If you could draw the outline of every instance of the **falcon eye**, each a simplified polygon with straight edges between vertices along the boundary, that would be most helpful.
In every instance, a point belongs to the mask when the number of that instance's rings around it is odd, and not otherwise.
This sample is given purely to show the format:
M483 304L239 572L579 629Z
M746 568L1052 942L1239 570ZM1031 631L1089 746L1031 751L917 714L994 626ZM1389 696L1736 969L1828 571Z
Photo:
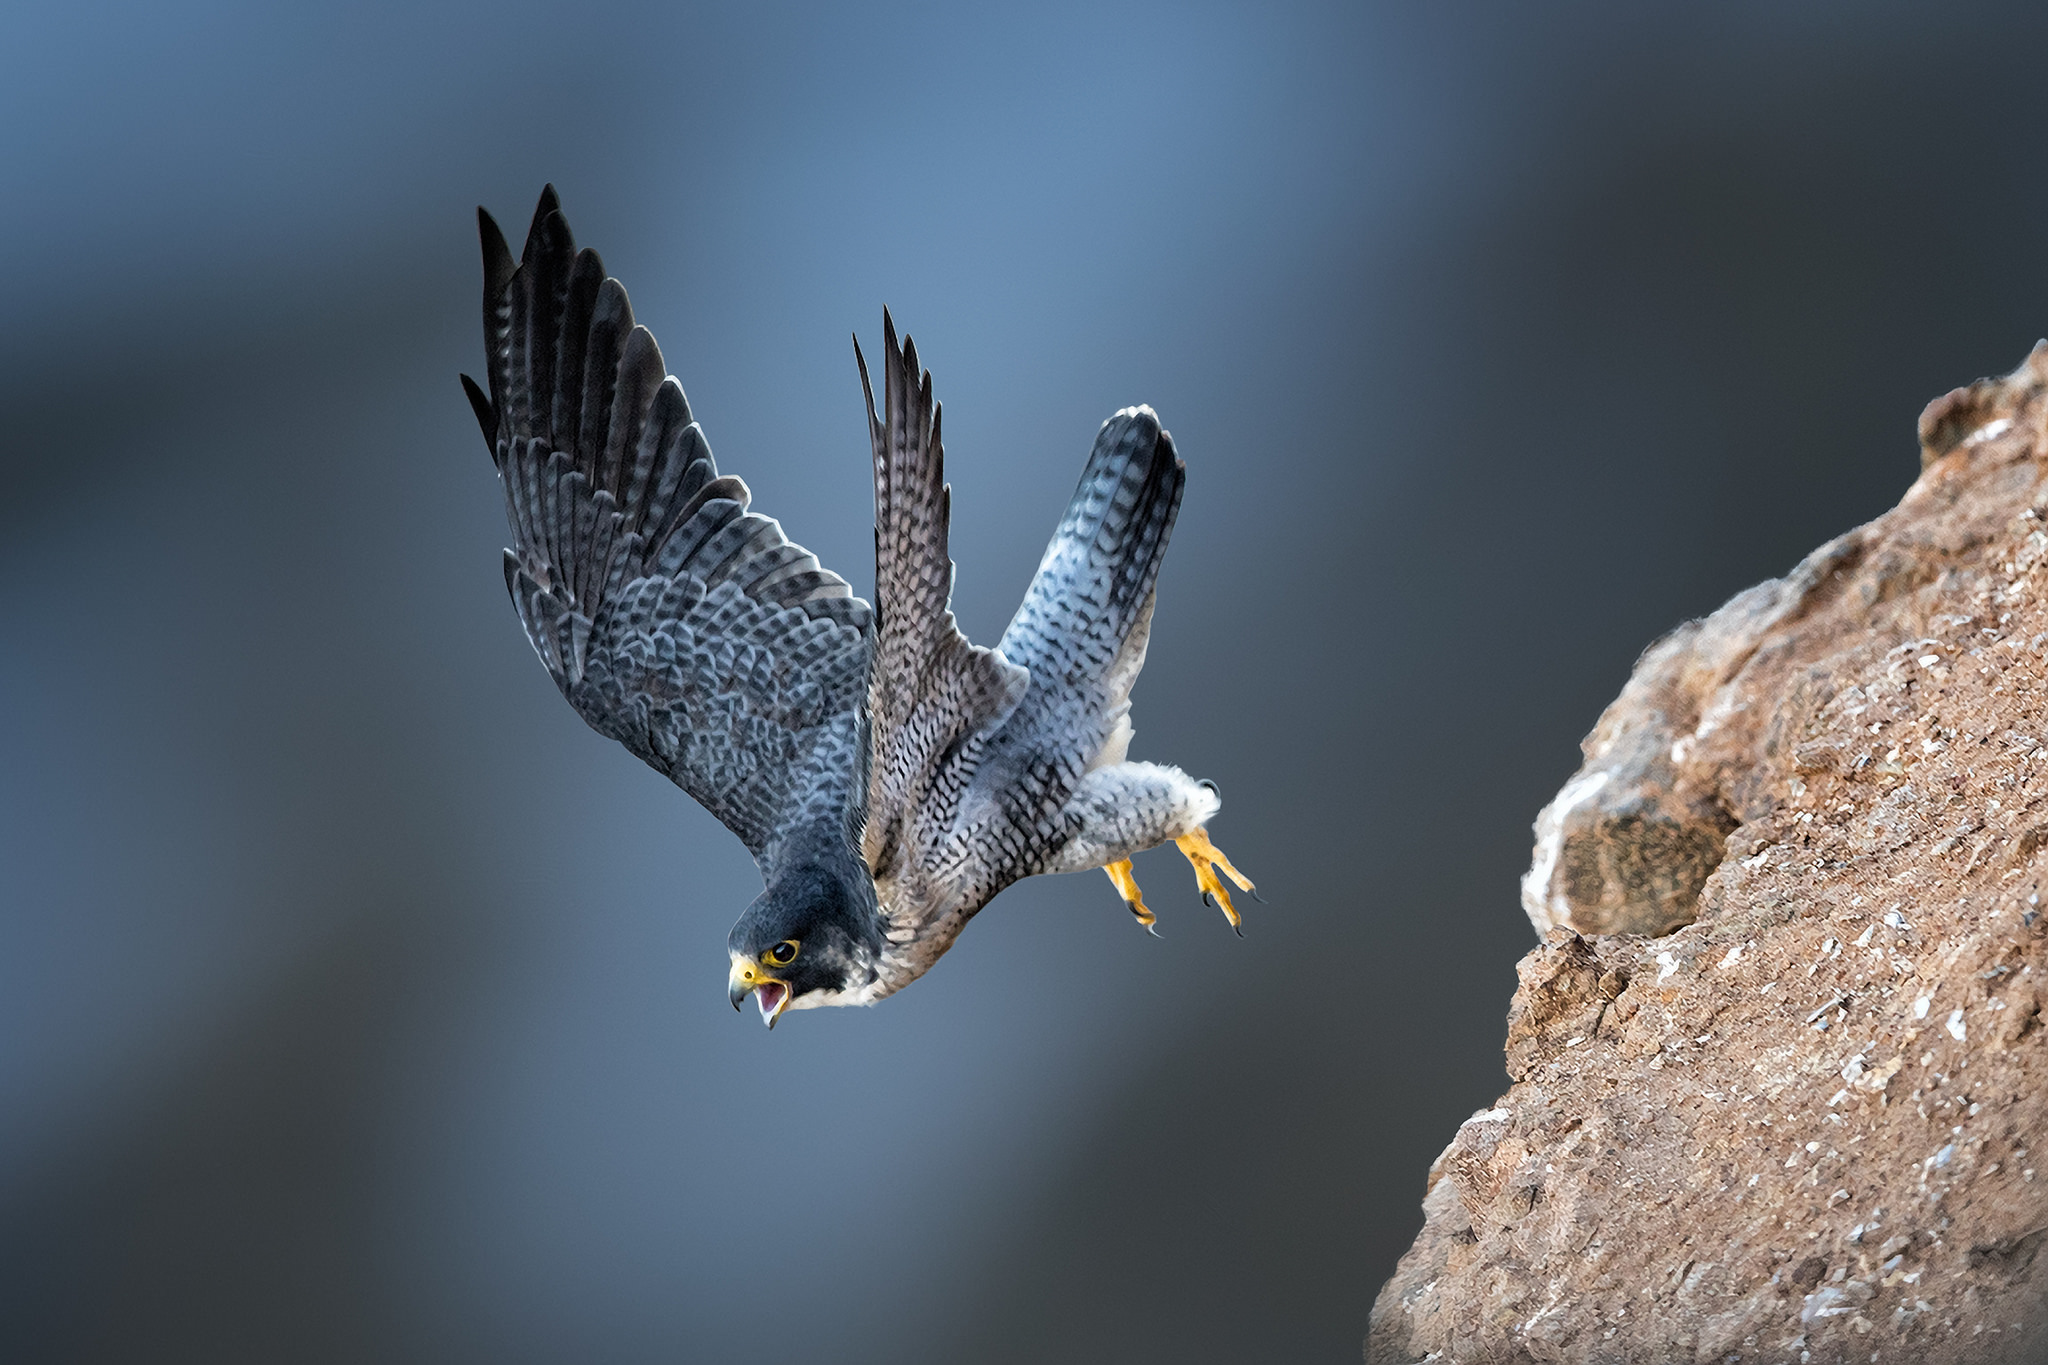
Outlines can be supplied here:
M782 941L767 951L764 955L768 961L776 965L786 965L795 959L800 947L799 941L793 939Z

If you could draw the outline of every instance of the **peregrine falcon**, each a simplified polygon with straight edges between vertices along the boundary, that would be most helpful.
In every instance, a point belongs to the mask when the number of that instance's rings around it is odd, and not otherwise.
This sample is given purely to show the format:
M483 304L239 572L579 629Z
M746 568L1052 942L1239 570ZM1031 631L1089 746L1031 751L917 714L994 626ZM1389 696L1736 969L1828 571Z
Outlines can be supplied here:
M1192 864L1200 891L1240 926L1224 880L1257 894L1204 832L1221 805L1215 786L1171 766L1129 761L1131 690L1145 659L1157 575L1181 499L1186 469L1150 407L1122 409L1101 426L1074 495L1013 620L994 649L969 643L950 612L949 496L931 379L885 310L881 415L855 338L873 454L877 599L873 607L751 506L746 484L718 470L682 388L595 252L576 248L551 186L542 195L518 262L491 216L479 208L488 391L461 376L503 486L514 547L504 553L505 581L533 648L575 712L680 786L738 836L752 854L766 885L729 932L729 997L737 1009L750 993L769 1027L788 1009L874 1003L923 975L998 891L1025 876L1103 868L1141 925L1154 926L1132 871L1131 855L1172 840Z

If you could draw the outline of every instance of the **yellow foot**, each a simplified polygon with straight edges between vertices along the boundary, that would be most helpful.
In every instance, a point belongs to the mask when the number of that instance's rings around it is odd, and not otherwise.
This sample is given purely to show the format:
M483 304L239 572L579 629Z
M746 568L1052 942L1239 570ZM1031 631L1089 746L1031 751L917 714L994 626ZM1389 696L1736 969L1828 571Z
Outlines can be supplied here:
M1233 907L1228 891L1217 874L1218 869L1241 889L1257 897L1254 884L1234 867L1229 860L1209 839L1204 830L1198 828L1190 834L1178 837L1175 841L1177 846L1193 865L1199 886L1205 898L1213 897L1233 927L1242 935L1240 916Z
M1128 858L1106 865L1103 869L1110 879L1141 926L1156 936L1157 932L1154 926L1156 917L1144 904L1140 889L1135 879L1132 862Z

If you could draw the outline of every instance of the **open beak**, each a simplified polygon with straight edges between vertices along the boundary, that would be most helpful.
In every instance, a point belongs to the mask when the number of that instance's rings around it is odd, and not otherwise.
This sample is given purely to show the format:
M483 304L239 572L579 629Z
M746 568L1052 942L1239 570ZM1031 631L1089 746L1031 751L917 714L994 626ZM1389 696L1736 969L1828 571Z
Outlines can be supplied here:
M759 963L735 955L729 977L729 998L737 1012L748 994L754 994L765 1025L772 1029L777 1018L789 1006L790 990L786 983L768 975Z

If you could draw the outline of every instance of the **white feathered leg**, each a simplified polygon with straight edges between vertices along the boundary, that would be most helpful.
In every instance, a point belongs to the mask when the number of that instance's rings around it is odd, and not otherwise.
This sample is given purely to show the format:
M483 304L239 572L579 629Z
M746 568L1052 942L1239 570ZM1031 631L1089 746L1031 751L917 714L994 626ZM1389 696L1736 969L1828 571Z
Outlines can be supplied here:
M1130 864L1132 855L1172 840L1190 860L1205 897L1213 897L1235 928L1241 921L1217 872L1218 868L1246 892L1254 887L1209 840L1203 828L1220 810L1220 799L1213 785L1197 781L1179 768L1140 762L1120 762L1090 771L1068 802L1064 812L1076 828L1049 873L1103 868L1140 923L1149 928L1156 918L1143 902Z

